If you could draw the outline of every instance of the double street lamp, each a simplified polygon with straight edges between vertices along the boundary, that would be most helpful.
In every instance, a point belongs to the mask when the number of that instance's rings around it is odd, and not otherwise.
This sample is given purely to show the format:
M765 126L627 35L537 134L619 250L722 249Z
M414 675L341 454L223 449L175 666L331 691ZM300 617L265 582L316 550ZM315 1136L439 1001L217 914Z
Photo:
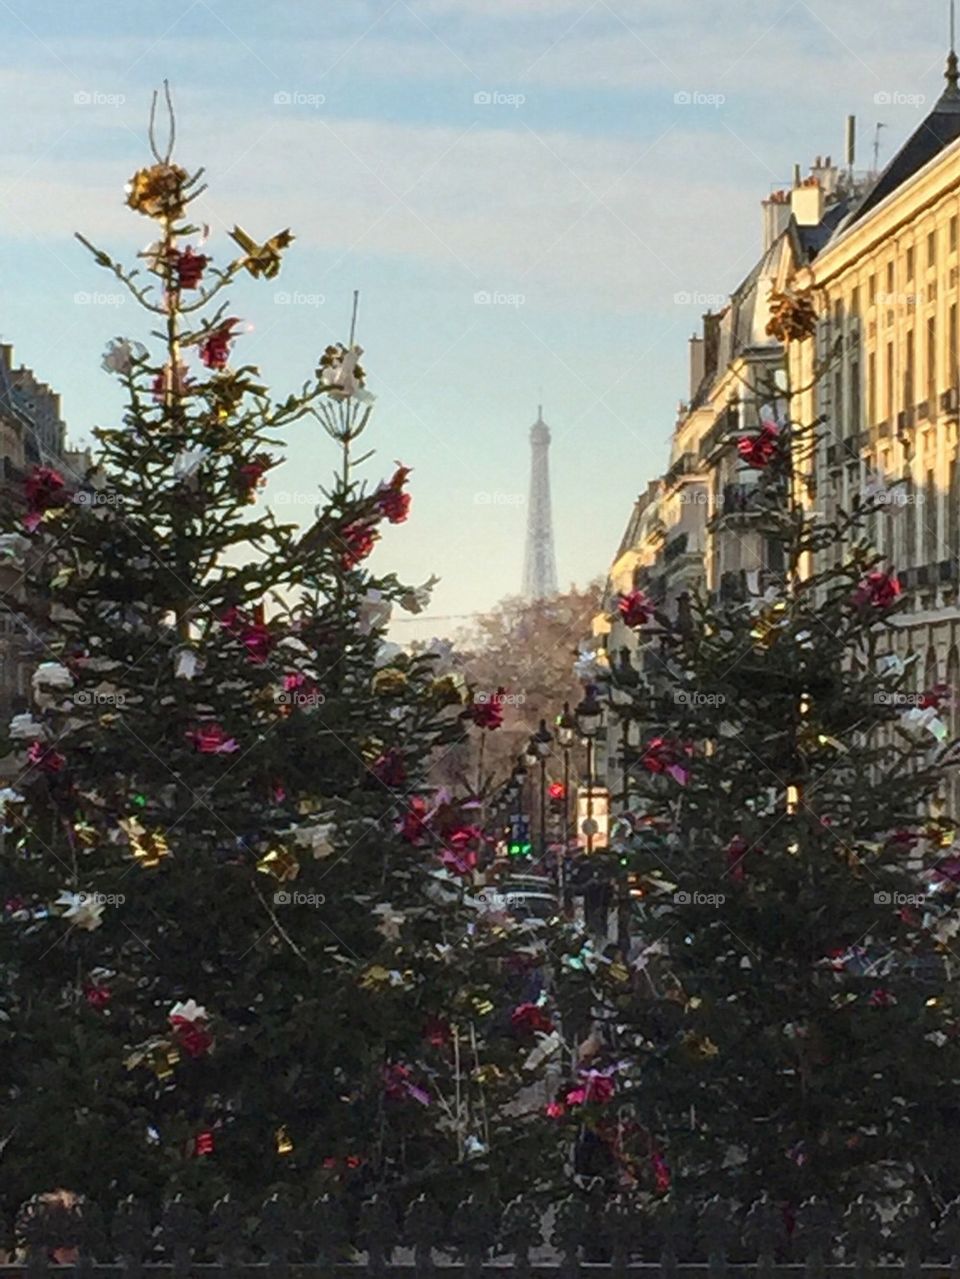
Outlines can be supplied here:
M587 818L584 827L586 835L586 850L589 855L593 852L593 842L596 831L593 816L593 799L595 760L594 756L595 740L602 725L604 712L602 704L598 699L596 686L592 684L585 685L584 697L577 706L575 712L577 728L586 745Z
M539 764L540 770L539 821L539 847L541 860L545 860L547 849L546 791L546 764L551 751L553 737L547 729L545 719L541 718L537 732L531 737L528 749Z
M570 753L576 739L577 723L570 711L569 702L564 702L562 714L555 719L556 738L562 752L563 767L562 818L560 849L557 865L558 892L565 909L569 909L571 903L567 881L567 861L569 850L571 829L570 812Z

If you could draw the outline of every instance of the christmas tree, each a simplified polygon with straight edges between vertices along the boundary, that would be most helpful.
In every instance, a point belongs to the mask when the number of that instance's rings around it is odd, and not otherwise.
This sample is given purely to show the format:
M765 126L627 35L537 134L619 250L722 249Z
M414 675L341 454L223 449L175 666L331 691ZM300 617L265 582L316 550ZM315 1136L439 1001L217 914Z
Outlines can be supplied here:
M357 440L369 425L373 400L355 341L327 346L315 375L298 393L276 401L242 357L243 329L223 293L240 276L272 280L293 237L286 229L261 242L235 227L233 257L219 264L190 214L203 182L157 145L152 121L153 161L129 182L126 203L156 231L136 270L87 245L151 315L160 355L130 337L113 341L103 364L124 386L123 423L99 430L96 464L76 492L50 467L28 476L22 511L9 513L3 549L22 563L27 609L47 651L33 678L34 706L9 726L22 777L6 792L0 940L0 1123L5 1213L32 1196L62 1187L109 1207L129 1193L153 1201L183 1191L201 1208L227 1192L246 1205L281 1187L300 1195L395 1189L399 1203L427 1188L453 1201L477 1182L505 1194L542 1185L550 1174L551 1125L521 1099L557 1046L543 980L545 942L482 895L482 866L491 857L477 809L430 785L430 765L475 726L456 679L435 676L430 653L411 656L384 641L392 606L421 610L429 593L368 569L382 527L408 518L407 467L372 486L358 476ZM278 521L259 494L287 431L311 431L330 448L335 469L308 531Z
M616 838L623 871L642 887L645 923L629 961L588 949L567 966L570 1001L600 1012L585 1050L590 1105L572 1110L561 1095L556 1107L559 1122L587 1125L604 1143L603 1177L688 1202L718 1195L745 1206L767 1191L789 1214L814 1194L841 1210L855 1198L912 1197L927 1210L941 1205L957 1191L957 1085L960 1078L960 1020L948 942L955 931L956 831L937 798L953 749L947 740L946 689L923 687L916 666L895 656L890 636L905 602L895 571L872 550L866 531L884 495L869 492L831 520L816 511L805 486L819 425L791 422L790 394L773 383L759 429L735 442L744 469L757 481L749 519L781 554L783 570L738 604L701 596L668 617L640 590L619 598L619 614L659 653L662 679L648 684L614 668L611 710L633 726L628 765L635 795Z

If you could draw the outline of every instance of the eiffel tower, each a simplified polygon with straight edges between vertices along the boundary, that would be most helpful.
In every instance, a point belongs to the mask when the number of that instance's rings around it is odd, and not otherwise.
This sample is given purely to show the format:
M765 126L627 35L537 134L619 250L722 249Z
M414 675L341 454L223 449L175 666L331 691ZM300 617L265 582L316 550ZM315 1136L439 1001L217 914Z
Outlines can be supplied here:
M522 592L525 598L532 600L543 599L557 594L557 577L553 538L549 470L550 429L542 418L542 406L538 406L538 419L530 429L531 465L527 529Z

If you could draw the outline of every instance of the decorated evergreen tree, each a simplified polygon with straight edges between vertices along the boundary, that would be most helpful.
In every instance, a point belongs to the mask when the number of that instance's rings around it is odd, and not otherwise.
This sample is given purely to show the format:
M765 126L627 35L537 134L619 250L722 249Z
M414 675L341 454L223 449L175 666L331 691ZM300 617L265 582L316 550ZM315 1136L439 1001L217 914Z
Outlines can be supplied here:
M804 485L819 425L792 422L789 394L772 387L762 426L736 443L742 464L758 482L749 520L782 551L783 575L767 575L752 598L736 603L701 596L667 617L639 590L619 599L619 613L659 651L663 678L651 686L614 667L611 712L632 722L634 803L621 821L616 842L623 874L634 872L643 888L646 922L630 956L599 955L589 946L567 963L567 1000L597 1015L584 1051L589 1105L572 1106L561 1094L554 1109L559 1122L582 1126L605 1139L607 1179L690 1202L718 1195L745 1206L767 1191L789 1216L807 1198L820 1195L841 1210L861 1193L871 1202L911 1196L927 1212L960 1192L957 1156L960 1007L951 974L950 939L956 931L957 831L935 798L956 748L948 741L946 689L922 687L922 671L894 655L893 628L905 601L897 576L871 548L865 530L885 494L868 493L830 520L815 510Z
M477 1183L505 1195L546 1183L554 1137L539 1104L519 1101L557 1045L543 981L544 943L480 893L490 851L476 810L430 784L430 766L476 719L453 678L435 676L430 654L408 655L383 639L391 607L423 608L426 592L367 569L381 526L408 517L407 467L372 487L358 477L357 439L368 426L373 402L355 341L327 347L315 376L299 393L274 401L253 367L233 358L244 336L222 293L240 274L273 279L293 236L285 230L260 244L236 227L237 256L219 266L189 214L202 183L153 142L155 160L132 177L126 203L157 230L136 271L92 249L155 319L159 357L130 337L113 341L103 363L126 391L122 424L99 430L97 463L76 492L50 467L28 476L22 512L9 513L3 551L23 563L25 609L48 650L34 677L34 706L9 726L22 778L4 793L5 838L0 870L0 1140L3 1208L8 1216L28 1197L61 1187L109 1206L128 1193L155 1201L182 1190L200 1207L227 1193L247 1205L280 1186L301 1195L392 1188L400 1202L426 1188L453 1201ZM258 491L280 459L281 430L316 431L321 423L340 456L309 531L277 521Z

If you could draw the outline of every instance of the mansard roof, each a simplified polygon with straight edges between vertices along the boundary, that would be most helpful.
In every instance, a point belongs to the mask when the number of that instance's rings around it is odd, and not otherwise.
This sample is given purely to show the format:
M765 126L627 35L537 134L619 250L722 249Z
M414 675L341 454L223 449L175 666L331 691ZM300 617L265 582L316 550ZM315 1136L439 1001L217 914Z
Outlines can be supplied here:
M946 72L947 87L933 109L888 164L845 225L852 226L860 221L884 200L916 174L960 136L960 76L956 54L951 51Z

